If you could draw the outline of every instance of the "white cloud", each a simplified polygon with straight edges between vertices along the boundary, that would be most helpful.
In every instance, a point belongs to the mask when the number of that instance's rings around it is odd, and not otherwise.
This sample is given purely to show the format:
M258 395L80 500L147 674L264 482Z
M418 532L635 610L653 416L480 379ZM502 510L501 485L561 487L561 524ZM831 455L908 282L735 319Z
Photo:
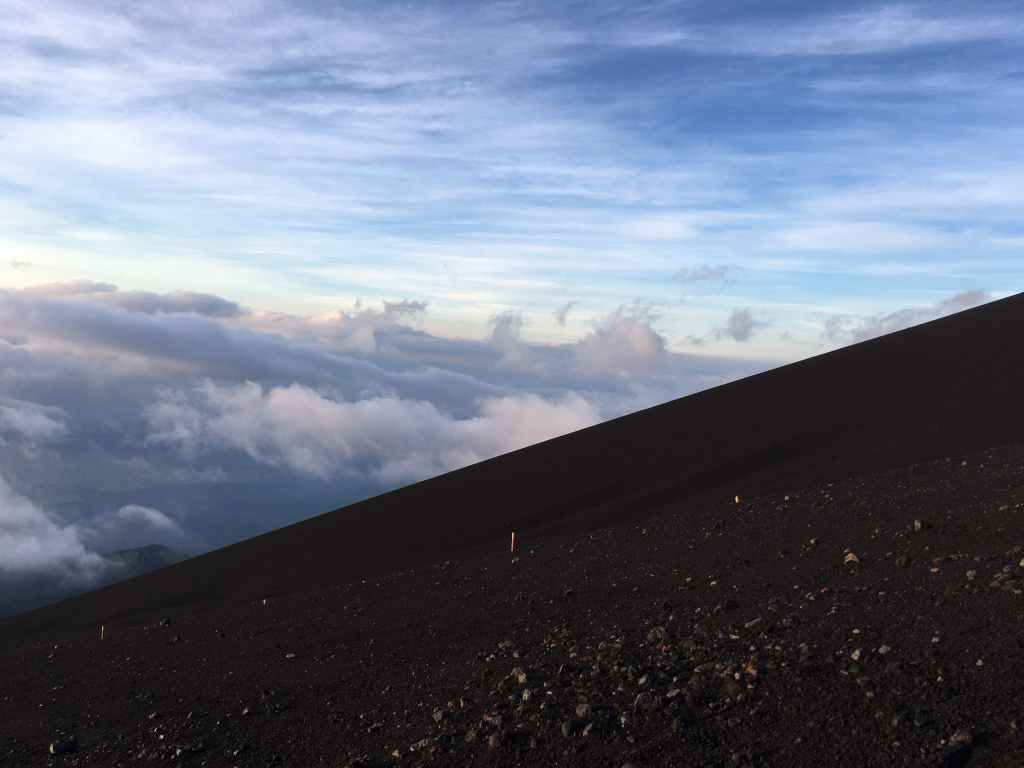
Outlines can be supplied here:
M290 339L302 339L317 347L334 353L371 355L389 350L379 348L377 336L379 331L420 322L428 311L428 302L404 299L382 302L383 310L364 306L358 301L352 311L335 310L316 316L299 316L282 313L264 312L253 312L233 323L235 327L246 328L266 333L276 333Z
M158 510L134 504L130 504L123 507L113 513L112 517L118 521L142 523L158 530L169 531L177 533L182 533L178 523Z
M16 433L31 441L48 441L60 439L67 434L67 427L63 420L66 414L59 408L41 406L37 404L0 396L0 432L8 431Z
M605 322L577 343L575 353L578 363L587 369L627 376L640 374L657 375L665 370L667 355L665 340L652 326L653 317L650 308L637 302L632 305L623 305L608 317Z
M712 336L719 340L728 338L738 342L748 342L756 331L767 327L771 322L755 317L750 307L742 309L736 309L731 312L724 325L712 331Z
M79 581L87 583L98 576L103 566L102 558L86 549L82 540L82 531L78 527L65 525L49 516L27 499L17 494L0 477L0 575L8 577L41 574L49 574L62 581Z
M860 320L855 320L845 316L837 315L826 319L822 335L832 341L857 343L901 330L982 304L992 299L990 294L982 289L971 289L956 294L931 306L908 308L885 314L881 314Z
M81 279L60 283L53 283L12 290L11 295L28 298L67 299L85 300L134 312L152 315L158 312L167 313L192 313L209 317L228 318L245 314L244 310L235 302L210 294L179 290L164 294L139 290L121 291L116 285Z
M684 268L677 271L673 277L685 285L693 286L705 283L718 286L718 294L737 282L736 274L739 270L738 266L731 264L725 264L714 267L703 265L693 268Z
M563 305L551 313L558 324L563 327L565 326L570 312L576 305L580 303L579 300L569 300Z
M150 444L169 444L193 456L203 450L234 449L243 451L256 461L324 477L339 471L363 473L388 482L419 480L600 422L599 408L572 392L552 402L531 394L481 400L475 417L458 420L441 412L430 402L403 400L395 396L373 397L354 402L333 398L297 384L265 391L256 382L227 388L208 381L191 398L184 392L167 392L146 411Z

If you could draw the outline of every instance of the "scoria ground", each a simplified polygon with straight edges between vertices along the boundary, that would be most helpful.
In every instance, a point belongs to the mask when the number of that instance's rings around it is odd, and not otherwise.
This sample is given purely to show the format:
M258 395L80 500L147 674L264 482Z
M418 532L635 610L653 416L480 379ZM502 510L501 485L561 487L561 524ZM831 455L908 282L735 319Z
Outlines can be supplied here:
M502 552L289 597L203 612L168 613L164 621L108 627L102 640L98 630L15 643L0 649L0 764L20 765L401 766L640 766L1018 766L1024 764L1024 598L1021 593L1024 527L1024 446L1013 446L866 477L652 519L643 527L615 528L539 544L521 538L514 553ZM78 751L52 757L49 747L76 736Z

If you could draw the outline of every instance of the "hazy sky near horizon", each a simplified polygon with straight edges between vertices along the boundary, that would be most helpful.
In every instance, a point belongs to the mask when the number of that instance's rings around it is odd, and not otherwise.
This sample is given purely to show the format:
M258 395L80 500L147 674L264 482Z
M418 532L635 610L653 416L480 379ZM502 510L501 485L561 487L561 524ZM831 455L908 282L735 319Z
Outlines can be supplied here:
M602 420L1024 290L1024 127L1024 8L1007 2L539 3L116 2L0 0L0 584L32 584L43 600L78 589L95 577L97 552L159 541L196 553Z

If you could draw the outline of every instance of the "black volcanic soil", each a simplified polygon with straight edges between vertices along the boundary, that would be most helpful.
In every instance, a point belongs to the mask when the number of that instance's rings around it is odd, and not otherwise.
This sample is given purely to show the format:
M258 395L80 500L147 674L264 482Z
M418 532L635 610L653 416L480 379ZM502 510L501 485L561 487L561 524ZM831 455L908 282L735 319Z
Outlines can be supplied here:
M840 482L695 510L667 509L641 526L619 527L547 543L518 535L517 548L310 592L199 611L186 606L168 614L169 624L127 622L100 631L53 628L45 638L7 635L0 648L0 765L166 765L229 766L467 765L708 766L1018 766L1024 763L1024 598L1021 593L1024 549L1024 446L1019 445ZM81 744L78 752L51 758L50 742L74 734ZM849 551L861 562L844 563Z

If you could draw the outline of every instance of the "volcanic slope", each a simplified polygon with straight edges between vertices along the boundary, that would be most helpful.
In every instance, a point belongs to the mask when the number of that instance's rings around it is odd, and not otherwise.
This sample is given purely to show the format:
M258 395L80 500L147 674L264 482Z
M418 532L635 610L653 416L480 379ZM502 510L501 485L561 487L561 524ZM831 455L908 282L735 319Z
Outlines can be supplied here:
M72 635L55 644L33 639L0 645L0 764L6 766L87 765L306 766L698 766L1020 766L1024 761L1020 684L1023 674L1024 445L708 508L666 513L644 525L621 527L548 542L523 539L516 552L494 553L346 584L136 625ZM52 758L49 747L74 751Z
M254 599L292 594L501 549L514 531L524 540L539 541L640 522L670 511L695 510L739 495L743 498L843 479L1024 440L1024 403L1019 392L1024 373L1024 295L1018 295L952 316L757 375L524 449L338 510L144 576L0 622L0 640L143 619L155 614L245 603Z

